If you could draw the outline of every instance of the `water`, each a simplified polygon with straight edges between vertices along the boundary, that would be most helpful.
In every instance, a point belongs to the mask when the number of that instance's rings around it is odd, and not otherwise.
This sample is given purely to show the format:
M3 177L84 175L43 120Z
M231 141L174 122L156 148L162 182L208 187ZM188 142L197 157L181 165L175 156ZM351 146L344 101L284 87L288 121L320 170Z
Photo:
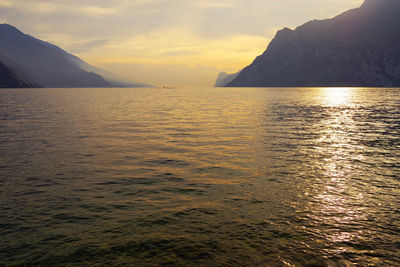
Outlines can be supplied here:
M263 266L400 266L400 89L325 89L207 88L199 90L124 89L46 89L0 90L0 265L49 265L53 266L124 265L152 266L156 265Z

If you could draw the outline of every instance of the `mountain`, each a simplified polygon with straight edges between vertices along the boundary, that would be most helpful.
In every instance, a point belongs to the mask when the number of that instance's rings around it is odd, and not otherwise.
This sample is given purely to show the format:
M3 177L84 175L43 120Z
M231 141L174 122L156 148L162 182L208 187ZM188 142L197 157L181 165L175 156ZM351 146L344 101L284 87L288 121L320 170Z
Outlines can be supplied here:
M100 75L101 70L94 67L88 64L77 57L52 44L45 42L23 33L13 26L6 24L0 24L0 61L9 67L19 72L30 81L48 87L109 87L122 86L122 82L116 82L108 80Z
M247 67L231 82L226 86L235 87L268 87L347 86L380 87L400 87L400 0L366 0L360 8L350 10L332 19L311 21L293 30L286 28L277 32L276 36L270 43L266 51L254 60L252 64Z
M230 83L232 81L238 76L240 72L235 73L231 74L228 74L224 72L220 72L218 76L214 87L223 87Z
M38 85L33 84L28 81L19 74L14 71L10 69L2 63L0 61L0 88L23 88L38 87Z
M116 75L101 69L93 66L85 62L78 57L68 54L69 59L80 68L88 72L92 72L102 76L105 80L112 84L113 87L143 87L150 88L155 86L151 85L143 83L135 83L127 81L126 81L122 78Z

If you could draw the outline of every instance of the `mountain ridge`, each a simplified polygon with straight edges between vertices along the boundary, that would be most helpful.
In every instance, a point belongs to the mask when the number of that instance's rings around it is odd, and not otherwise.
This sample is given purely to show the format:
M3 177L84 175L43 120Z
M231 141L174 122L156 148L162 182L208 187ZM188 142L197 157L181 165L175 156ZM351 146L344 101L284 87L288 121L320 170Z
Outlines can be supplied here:
M1 62L0 63L0 88L27 88L40 87L39 85L35 84L33 84L27 80L20 74L9 68Z
M226 86L231 87L269 87L348 86L385 87L400 86L400 49L398 45L400 41L400 1L394 0L366 0L359 8L351 9L331 19L310 21L293 29L285 28L277 32L276 36L270 43L264 53L256 58L250 65L243 69L239 75Z
M215 83L214 87L223 87L230 83L234 79L238 76L240 72L236 72L236 73L229 74L225 72L220 72L218 75L217 79Z
M142 86L146 84L127 83L116 78L114 80L103 77L102 72L107 72L92 66L76 56L71 54L57 46L24 33L12 25L6 24L0 24L0 62L19 73L33 84L39 84L45 87L111 87Z

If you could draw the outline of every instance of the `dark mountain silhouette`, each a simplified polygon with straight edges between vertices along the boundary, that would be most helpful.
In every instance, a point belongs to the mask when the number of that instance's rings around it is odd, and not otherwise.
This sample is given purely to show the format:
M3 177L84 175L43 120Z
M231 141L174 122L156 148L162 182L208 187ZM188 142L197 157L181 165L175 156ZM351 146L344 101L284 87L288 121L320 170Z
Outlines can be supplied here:
M13 26L6 24L0 24L0 59L4 64L20 73L30 81L48 87L107 87L122 86L123 82L116 82L108 80L100 75L101 70L94 67L88 64L77 57L70 54L55 45L45 42L23 33Z
M293 30L286 28L279 31L269 45L267 49L261 56L257 57L251 65L247 67L231 82L226 86L240 87L329 86L345 86L396 87L400 85L400 0L366 0L360 8L350 10L332 19L311 21Z
M10 69L2 63L0 61L0 88L24 88L37 87L39 86L28 81L23 77L21 75Z
M219 74L214 87L223 87L230 83L233 80L238 76L240 72L235 73L231 74L228 74L224 72L219 73Z

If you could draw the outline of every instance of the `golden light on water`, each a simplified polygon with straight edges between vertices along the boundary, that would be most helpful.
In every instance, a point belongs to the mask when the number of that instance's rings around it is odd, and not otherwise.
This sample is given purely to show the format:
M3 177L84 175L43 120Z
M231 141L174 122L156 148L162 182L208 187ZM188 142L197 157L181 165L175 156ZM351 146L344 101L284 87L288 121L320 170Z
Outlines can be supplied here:
M77 265L113 265L140 266L143 262L153 265L244 265L257 266L267 263L276 266L370 266L398 266L396 257L398 237L399 183L399 117L398 109L399 89L341 88L284 89L244 88L216 88L167 90L136 88L101 88L61 89L3 90L0 99L3 103L3 143L6 160L0 168L0 185L3 227L0 257L5 264L30 264L29 259L39 259L32 265L45 265L50 262Z
M339 106L348 103L354 92L355 88L338 87L336 88L322 88L323 92L324 99L326 100L325 103L326 104L330 106Z
M351 178L357 171L357 167L354 160L362 160L362 155L357 145L353 140L353 134L359 131L354 120L355 109L351 108L353 100L357 94L357 88L322 88L320 94L321 104L325 106L325 111L330 115L325 120L321 121L320 135L318 148L319 154L324 155L324 159L321 163L321 172L324 176L323 181L314 187L318 192L315 197L320 205L316 210L316 218L325 223L334 222L338 225L345 225L361 219L362 215L359 210L354 208L354 202L362 202L363 195L356 195L353 188ZM350 241L357 238L358 232L347 232L338 230L324 234L333 242Z

